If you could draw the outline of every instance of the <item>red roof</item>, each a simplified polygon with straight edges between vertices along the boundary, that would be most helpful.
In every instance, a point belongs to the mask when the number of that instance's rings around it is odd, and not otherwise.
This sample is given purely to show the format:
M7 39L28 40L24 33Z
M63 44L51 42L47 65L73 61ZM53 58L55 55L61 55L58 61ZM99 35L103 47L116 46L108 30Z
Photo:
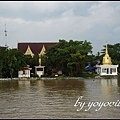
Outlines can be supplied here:
M31 70L33 68L25 67L24 66L24 70Z
M25 53L28 47L29 44L31 51L35 54L41 53L39 52L42 50L43 44L46 50L47 50L49 46L52 46L58 43L59 42L44 42L42 43L18 43L18 50L23 51L21 52Z

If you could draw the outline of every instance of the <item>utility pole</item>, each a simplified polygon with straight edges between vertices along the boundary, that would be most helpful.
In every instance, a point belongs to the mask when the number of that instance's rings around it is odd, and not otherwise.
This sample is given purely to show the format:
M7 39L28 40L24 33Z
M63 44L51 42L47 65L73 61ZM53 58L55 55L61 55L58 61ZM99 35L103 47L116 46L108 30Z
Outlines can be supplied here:
M7 33L6 26L6 22L5 24L5 31L4 29L6 39L5 44L6 48L7 46Z

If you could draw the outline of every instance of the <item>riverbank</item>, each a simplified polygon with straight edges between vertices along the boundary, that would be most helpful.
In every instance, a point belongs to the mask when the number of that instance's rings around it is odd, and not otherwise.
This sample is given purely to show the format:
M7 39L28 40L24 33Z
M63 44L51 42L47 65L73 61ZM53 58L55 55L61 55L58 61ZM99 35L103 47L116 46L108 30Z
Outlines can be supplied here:
M85 79L82 77L39 77L41 78L35 77L37 78L33 77L35 78L31 77L29 78L11 78L13 79L9 78L0 78L0 80L59 80L72 79Z
M72 80L86 79L110 79L117 78L115 79L120 78L120 75L114 76L101 76L97 75L93 77L87 77L89 76L85 77L87 76L81 77L66 77L62 76L52 77L39 77L41 78L36 77L24 78L11 78L13 79L9 78L0 78L0 80L69 80L67 79Z

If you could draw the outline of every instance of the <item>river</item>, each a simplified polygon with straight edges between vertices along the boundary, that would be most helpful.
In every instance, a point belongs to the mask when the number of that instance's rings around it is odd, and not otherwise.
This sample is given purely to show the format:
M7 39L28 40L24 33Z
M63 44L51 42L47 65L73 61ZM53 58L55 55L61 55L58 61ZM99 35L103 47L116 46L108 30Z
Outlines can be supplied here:
M0 118L33 118L120 118L120 112L119 114L120 108L120 79L81 79L77 80L5 80L0 81Z

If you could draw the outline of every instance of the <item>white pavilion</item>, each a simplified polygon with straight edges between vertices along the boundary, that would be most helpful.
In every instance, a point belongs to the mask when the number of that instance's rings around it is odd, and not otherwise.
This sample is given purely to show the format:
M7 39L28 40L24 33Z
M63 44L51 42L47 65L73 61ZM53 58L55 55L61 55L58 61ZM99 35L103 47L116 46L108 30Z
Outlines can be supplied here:
M102 65L96 65L97 70L96 68L97 75L98 74L102 75L100 76L107 75L117 75L117 71L118 65L112 65L111 58L108 53L108 50L107 45L106 43L106 48L105 57L104 55Z

